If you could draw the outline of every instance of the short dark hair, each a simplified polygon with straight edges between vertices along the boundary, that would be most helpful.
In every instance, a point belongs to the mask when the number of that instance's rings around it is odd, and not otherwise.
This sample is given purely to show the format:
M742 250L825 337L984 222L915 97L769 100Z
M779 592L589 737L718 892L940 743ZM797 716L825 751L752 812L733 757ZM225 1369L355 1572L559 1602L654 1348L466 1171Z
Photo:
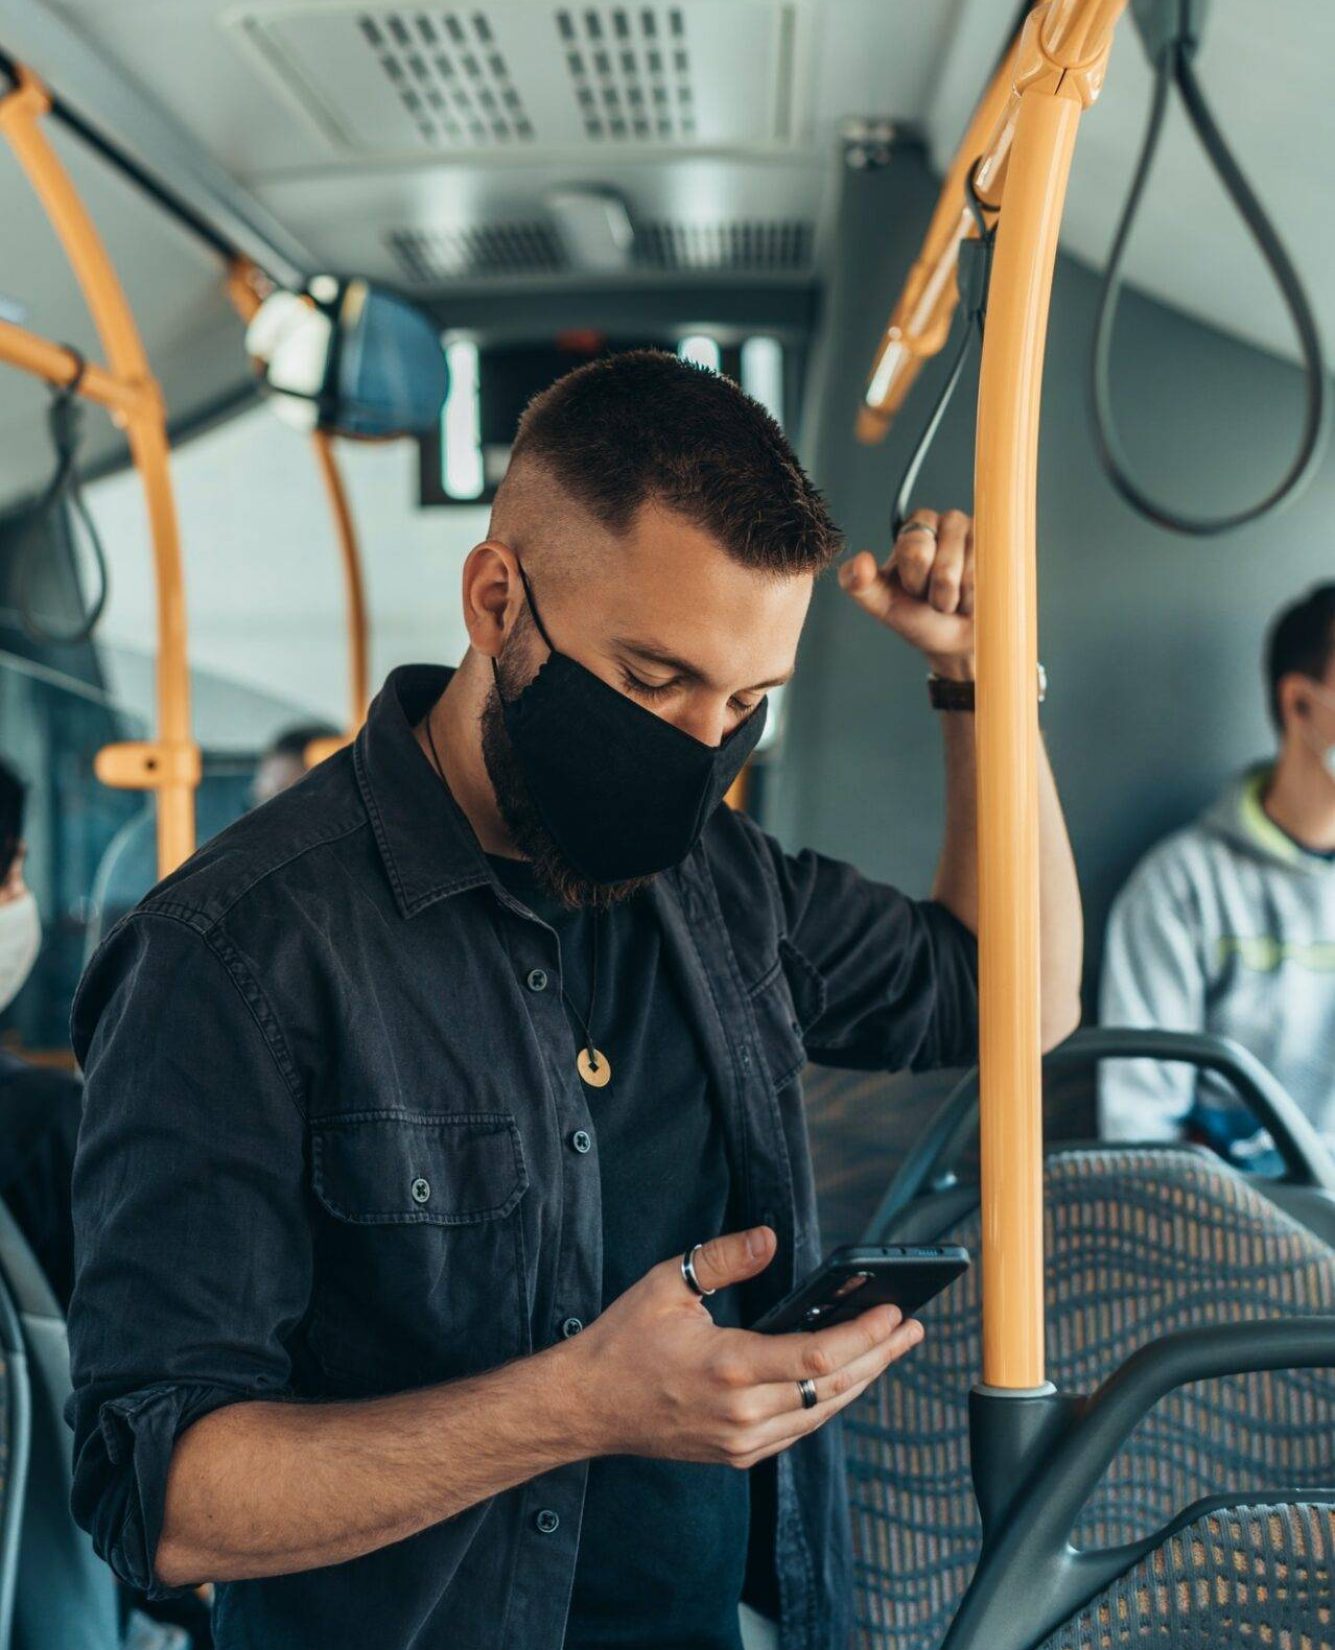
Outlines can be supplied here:
M571 371L532 399L521 418L510 461L530 460L548 471L561 489L615 534L628 531L641 507L651 501L675 512L718 540L727 554L739 563L784 575L823 570L843 544L821 496L802 469L777 422L729 378L660 350L636 349L600 358Z
M1280 681L1288 674L1298 673L1319 681L1324 677L1335 649L1335 582L1315 586L1302 598L1281 612L1273 622L1267 642L1266 667L1272 719L1277 729L1283 732L1283 718L1279 692Z
M311 722L291 726L283 730L274 737L263 753L264 757L287 757L303 761L307 746L316 740L339 736L339 730L331 724L324 722Z

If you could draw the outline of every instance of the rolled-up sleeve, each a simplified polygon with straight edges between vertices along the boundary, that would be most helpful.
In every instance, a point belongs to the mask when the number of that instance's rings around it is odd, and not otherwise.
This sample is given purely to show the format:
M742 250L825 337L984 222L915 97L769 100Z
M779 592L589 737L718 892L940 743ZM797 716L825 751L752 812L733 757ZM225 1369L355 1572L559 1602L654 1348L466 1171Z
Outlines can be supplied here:
M978 1053L977 939L949 910L935 901L916 901L892 886L868 878L849 865L809 851L791 856L765 839L788 923L786 959L796 1001L807 1003L802 1037L809 1057L819 1064L865 1069L924 1071L974 1062Z
M73 1037L87 1080L73 1187L76 1277L69 1322L73 1391L66 1413L75 1433L73 1511L99 1553L125 1581L155 1597L169 1593L153 1577L171 1456L180 1433L204 1415L229 1403L286 1396L292 1374L288 1347L308 1308L312 1262L304 1192L304 1131L297 1080L281 1032L249 969L224 936L151 909L126 918L100 950L81 985L74 1009Z

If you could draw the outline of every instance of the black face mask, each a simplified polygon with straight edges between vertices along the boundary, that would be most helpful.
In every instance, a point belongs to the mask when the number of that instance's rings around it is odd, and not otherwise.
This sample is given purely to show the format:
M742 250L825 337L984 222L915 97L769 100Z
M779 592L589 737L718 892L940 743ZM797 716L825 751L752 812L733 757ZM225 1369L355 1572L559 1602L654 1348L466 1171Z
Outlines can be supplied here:
M753 751L765 727L768 700L762 699L742 723L717 746L705 744L638 704L555 647L544 627L525 575L520 569L529 607L550 656L516 699L505 701L493 659L506 731L532 801L543 825L573 869L594 883L613 883L650 875L679 863L697 843L706 823Z

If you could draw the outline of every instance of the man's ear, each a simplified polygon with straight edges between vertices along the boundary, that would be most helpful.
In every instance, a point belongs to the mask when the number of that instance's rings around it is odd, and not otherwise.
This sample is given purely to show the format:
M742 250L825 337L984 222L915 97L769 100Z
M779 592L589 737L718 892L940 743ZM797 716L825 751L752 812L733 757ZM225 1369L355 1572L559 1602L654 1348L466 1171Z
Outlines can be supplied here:
M499 655L522 607L523 595L516 556L508 547L489 538L474 547L465 561L462 576L462 598L464 618L472 649L493 659Z

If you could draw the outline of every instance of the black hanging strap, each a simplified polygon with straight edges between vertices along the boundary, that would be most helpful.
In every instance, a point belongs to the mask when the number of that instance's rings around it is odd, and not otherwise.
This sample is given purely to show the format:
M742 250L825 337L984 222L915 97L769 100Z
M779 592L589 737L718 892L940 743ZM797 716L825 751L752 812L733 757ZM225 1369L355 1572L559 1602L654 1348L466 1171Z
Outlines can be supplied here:
M1099 458L1114 488L1141 514L1161 527L1193 536L1212 536L1249 523L1290 500L1307 484L1321 459L1328 425L1329 390L1321 345L1312 309L1293 264L1261 204L1242 173L1208 107L1193 67L1204 19L1204 0L1134 0L1133 15L1155 72L1154 90L1145 138L1103 278L1093 344L1091 382L1092 413ZM1129 463L1116 428L1111 399L1110 374L1115 311L1128 242L1160 144L1169 97L1174 84L1206 156L1269 267L1297 334L1305 372L1305 414L1298 452L1285 475L1268 494L1246 507L1219 517L1188 516L1153 499L1130 475Z
M30 532L27 549L17 573L17 599L24 628L35 640L58 644L80 643L89 639L105 608L109 587L108 569L104 548L82 493L77 472L77 461L84 407L78 393L88 365L80 352L66 345L76 367L68 383L51 386L52 398L48 413L48 426L57 459L54 474L33 508L31 521L36 528L46 518L64 517L70 527L76 518L82 524L97 572L98 586L96 598L86 609L83 619L71 630L55 630L39 618L32 607L31 593L36 561L41 552L43 535L38 531Z
M912 492L953 397L975 341L981 346L995 239L995 223L988 224L985 205L978 196L975 177L977 161L967 176L965 187L966 198L978 229L978 236L961 240L958 250L957 278L963 326L945 381L908 460L895 493L891 517L891 539L897 539L907 519Z

